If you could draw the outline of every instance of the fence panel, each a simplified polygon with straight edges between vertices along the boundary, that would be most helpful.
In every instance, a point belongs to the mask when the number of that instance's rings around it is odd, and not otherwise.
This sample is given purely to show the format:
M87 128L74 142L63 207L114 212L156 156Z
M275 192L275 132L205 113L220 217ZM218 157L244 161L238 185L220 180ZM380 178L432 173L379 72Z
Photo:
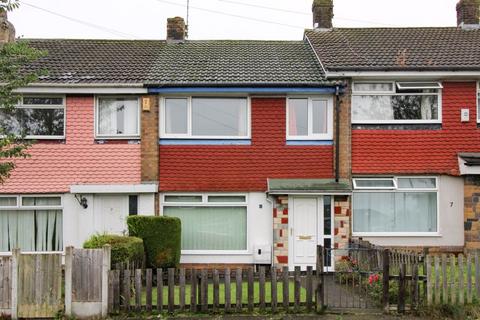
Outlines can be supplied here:
M11 305L12 281L12 258L9 256L1 256L0 259L0 314L4 313L6 314L10 314Z
M62 294L62 254L20 254L18 260L18 317L23 318L45 318L54 317L58 311L63 309Z
M72 266L72 302L101 302L102 294L102 290L101 286L102 280L102 275L103 253L102 249L73 249Z
M426 302L430 305L440 304L451 305L462 305L480 300L480 271L477 252L464 255L460 253L457 257L453 254L441 256L441 263L440 267L438 266L439 256L428 255L426 261L427 276L429 283L427 289L429 298ZM434 261L434 267L431 266Z

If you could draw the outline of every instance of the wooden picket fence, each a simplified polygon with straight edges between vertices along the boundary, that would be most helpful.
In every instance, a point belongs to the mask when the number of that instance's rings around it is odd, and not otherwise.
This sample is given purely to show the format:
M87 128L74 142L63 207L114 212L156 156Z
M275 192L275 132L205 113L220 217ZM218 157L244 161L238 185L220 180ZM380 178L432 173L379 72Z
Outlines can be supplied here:
M480 271L479 252L474 252L466 255L460 254L456 256L452 254L430 255L426 256L427 282L427 301L428 305L436 305L440 304L459 305L469 304L480 301Z
M314 299L314 292L321 292L313 288L320 284L312 267L308 267L307 271L301 272L298 266L293 273L284 268L281 272L271 269L268 273L266 268L261 266L256 273L253 268L232 270L228 268L221 270L173 269L137 269L133 271L129 269L113 270L109 271L109 312L113 314L123 312L138 311L177 312L215 312L238 313L246 311L251 312L256 309L262 312L268 311L274 313L281 309L288 311L299 312L303 310L310 312L321 307L314 301L319 301L318 297Z

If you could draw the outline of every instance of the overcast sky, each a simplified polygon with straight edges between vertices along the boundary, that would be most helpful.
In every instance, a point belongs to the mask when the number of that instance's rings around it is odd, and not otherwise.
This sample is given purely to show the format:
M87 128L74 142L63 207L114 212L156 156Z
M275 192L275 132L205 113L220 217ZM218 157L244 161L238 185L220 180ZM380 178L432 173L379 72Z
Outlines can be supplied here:
M19 9L10 13L10 19L17 29L17 36L29 38L57 38L164 39L166 32L166 18L176 16L186 17L186 0L25 0ZM312 27L311 0L190 0L190 30L189 39L273 39L298 40L302 39L303 29ZM334 0L334 26L339 27L451 26L455 26L456 22L455 0Z

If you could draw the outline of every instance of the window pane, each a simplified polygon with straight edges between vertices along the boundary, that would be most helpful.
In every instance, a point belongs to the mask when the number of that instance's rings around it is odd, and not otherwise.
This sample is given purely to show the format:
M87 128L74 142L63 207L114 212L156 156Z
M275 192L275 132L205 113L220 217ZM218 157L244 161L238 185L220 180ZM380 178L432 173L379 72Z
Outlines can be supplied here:
M188 134L188 99L165 99L165 132L171 134Z
M353 219L355 232L437 232L437 194L434 192L427 193L415 192L398 192L384 193L381 192L377 193L354 193Z
M352 96L352 117L354 121L357 120L438 120L438 96L434 95L427 95L421 96L417 95L377 96Z
M63 105L63 98L61 97L23 97L23 104L26 105Z
M391 188L395 187L393 180L393 179L382 180L374 179L355 179L355 183L357 188Z
M288 104L289 102L288 112L289 110L289 136L308 136L308 99L289 99Z
M182 223L182 250L246 250L247 218L247 211L245 207L164 207L164 215L180 218Z
M318 134L327 133L327 124L328 114L327 101L323 100L313 100L312 103L312 110L313 134Z
M63 233L62 210L21 210L19 211L0 211L0 250L5 252L10 251L15 248L19 248L24 251L59 251L63 250Z
M353 87L354 91L377 92L392 92L393 90L393 84L391 83L354 83Z
M138 196L136 195L130 195L129 198L129 215L137 215L138 213Z
M17 204L17 198L15 197L0 197L0 207L7 207L16 206Z
M137 99L109 98L99 98L98 115L98 133L102 135L139 135L138 126L138 113L139 107Z
M331 196L325 196L323 197L324 207L324 235L331 235L332 212L331 207Z
M241 98L228 99L200 98L194 98L192 101L192 135L197 136L247 136L248 120L247 99Z
M242 202L246 202L246 197L244 196L208 196L208 202L235 202L237 203Z
M59 197L22 197L22 205L25 206L60 206L61 204L61 198Z
M202 196L165 196L165 202L202 202Z
M411 189L416 188L420 189L431 188L436 188L436 182L435 178L398 178L398 188L407 188Z
M8 112L3 109L0 109L0 127L4 129L6 133L20 135L24 134L28 136L64 136L64 109L51 109L29 108L16 108L13 112Z

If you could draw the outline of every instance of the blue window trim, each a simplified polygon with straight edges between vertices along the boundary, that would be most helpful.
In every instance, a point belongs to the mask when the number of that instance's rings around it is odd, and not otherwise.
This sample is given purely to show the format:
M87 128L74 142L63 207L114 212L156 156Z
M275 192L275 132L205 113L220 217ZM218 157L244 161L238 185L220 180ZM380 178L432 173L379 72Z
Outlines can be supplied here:
M333 141L331 140L287 140L286 143L286 145L291 146L322 146L322 145L329 146L333 145Z
M251 139L159 139L159 145L251 145Z

